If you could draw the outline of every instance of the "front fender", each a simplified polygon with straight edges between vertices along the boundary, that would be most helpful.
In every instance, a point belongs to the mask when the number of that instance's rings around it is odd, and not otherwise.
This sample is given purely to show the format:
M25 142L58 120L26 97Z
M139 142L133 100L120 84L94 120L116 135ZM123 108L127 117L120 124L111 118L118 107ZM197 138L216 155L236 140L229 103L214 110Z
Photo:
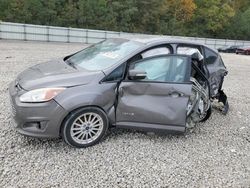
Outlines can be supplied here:
M114 104L116 97L115 88L116 90L116 83L101 83L103 84L87 85L76 86L74 87L68 88L58 95L54 100L60 105L67 111L70 112L78 108L86 106L97 106L101 108L107 113L108 113L111 108Z

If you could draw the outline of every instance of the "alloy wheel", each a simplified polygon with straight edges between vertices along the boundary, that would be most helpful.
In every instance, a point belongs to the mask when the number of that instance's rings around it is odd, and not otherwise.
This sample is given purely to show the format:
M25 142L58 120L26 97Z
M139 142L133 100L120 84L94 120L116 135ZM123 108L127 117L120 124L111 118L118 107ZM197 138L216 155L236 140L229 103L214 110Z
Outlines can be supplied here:
M73 123L70 130L70 134L72 138L76 143L81 144L86 144L90 143L94 141L99 137L103 130L104 124L103 120L99 114L92 112L87 112L89 113L85 113L76 118Z

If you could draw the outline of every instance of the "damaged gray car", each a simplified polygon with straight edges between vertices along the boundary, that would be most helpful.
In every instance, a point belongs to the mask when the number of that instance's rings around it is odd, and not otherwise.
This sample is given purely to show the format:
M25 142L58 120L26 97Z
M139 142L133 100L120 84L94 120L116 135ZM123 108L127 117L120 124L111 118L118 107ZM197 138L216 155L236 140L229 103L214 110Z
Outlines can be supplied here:
M216 100L224 104L221 110L225 115L228 110L227 98L222 89L223 79L228 73L220 55L214 50L206 46L190 42L174 40L163 38L146 38L128 39L119 38L117 39L108 39L62 59L36 65L19 74L16 80L11 83L9 87L13 116L16 122L16 130L22 134L35 137L52 138L62 137L69 145L80 148L91 146L99 142L105 135L108 128L112 127L165 132L182 133L188 128L192 127L198 122L207 120L211 114L211 101Z

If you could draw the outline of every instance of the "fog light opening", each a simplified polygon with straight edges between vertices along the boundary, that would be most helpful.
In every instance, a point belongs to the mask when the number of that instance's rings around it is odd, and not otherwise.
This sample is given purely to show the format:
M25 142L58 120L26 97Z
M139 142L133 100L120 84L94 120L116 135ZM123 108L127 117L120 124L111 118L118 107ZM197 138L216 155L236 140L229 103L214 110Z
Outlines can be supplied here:
M41 130L45 129L46 125L47 122L45 121L41 121L43 122L26 122L23 126L23 128L32 128L35 129L33 128L40 130Z

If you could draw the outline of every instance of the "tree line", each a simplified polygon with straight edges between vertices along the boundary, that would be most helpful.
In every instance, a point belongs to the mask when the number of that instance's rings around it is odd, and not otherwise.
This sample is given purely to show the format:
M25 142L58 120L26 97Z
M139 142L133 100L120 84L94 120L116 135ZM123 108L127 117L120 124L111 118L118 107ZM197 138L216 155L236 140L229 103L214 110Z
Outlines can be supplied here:
M250 0L0 0L0 20L5 21L23 23L71 27L108 30L152 34L206 37L236 39L250 40Z

